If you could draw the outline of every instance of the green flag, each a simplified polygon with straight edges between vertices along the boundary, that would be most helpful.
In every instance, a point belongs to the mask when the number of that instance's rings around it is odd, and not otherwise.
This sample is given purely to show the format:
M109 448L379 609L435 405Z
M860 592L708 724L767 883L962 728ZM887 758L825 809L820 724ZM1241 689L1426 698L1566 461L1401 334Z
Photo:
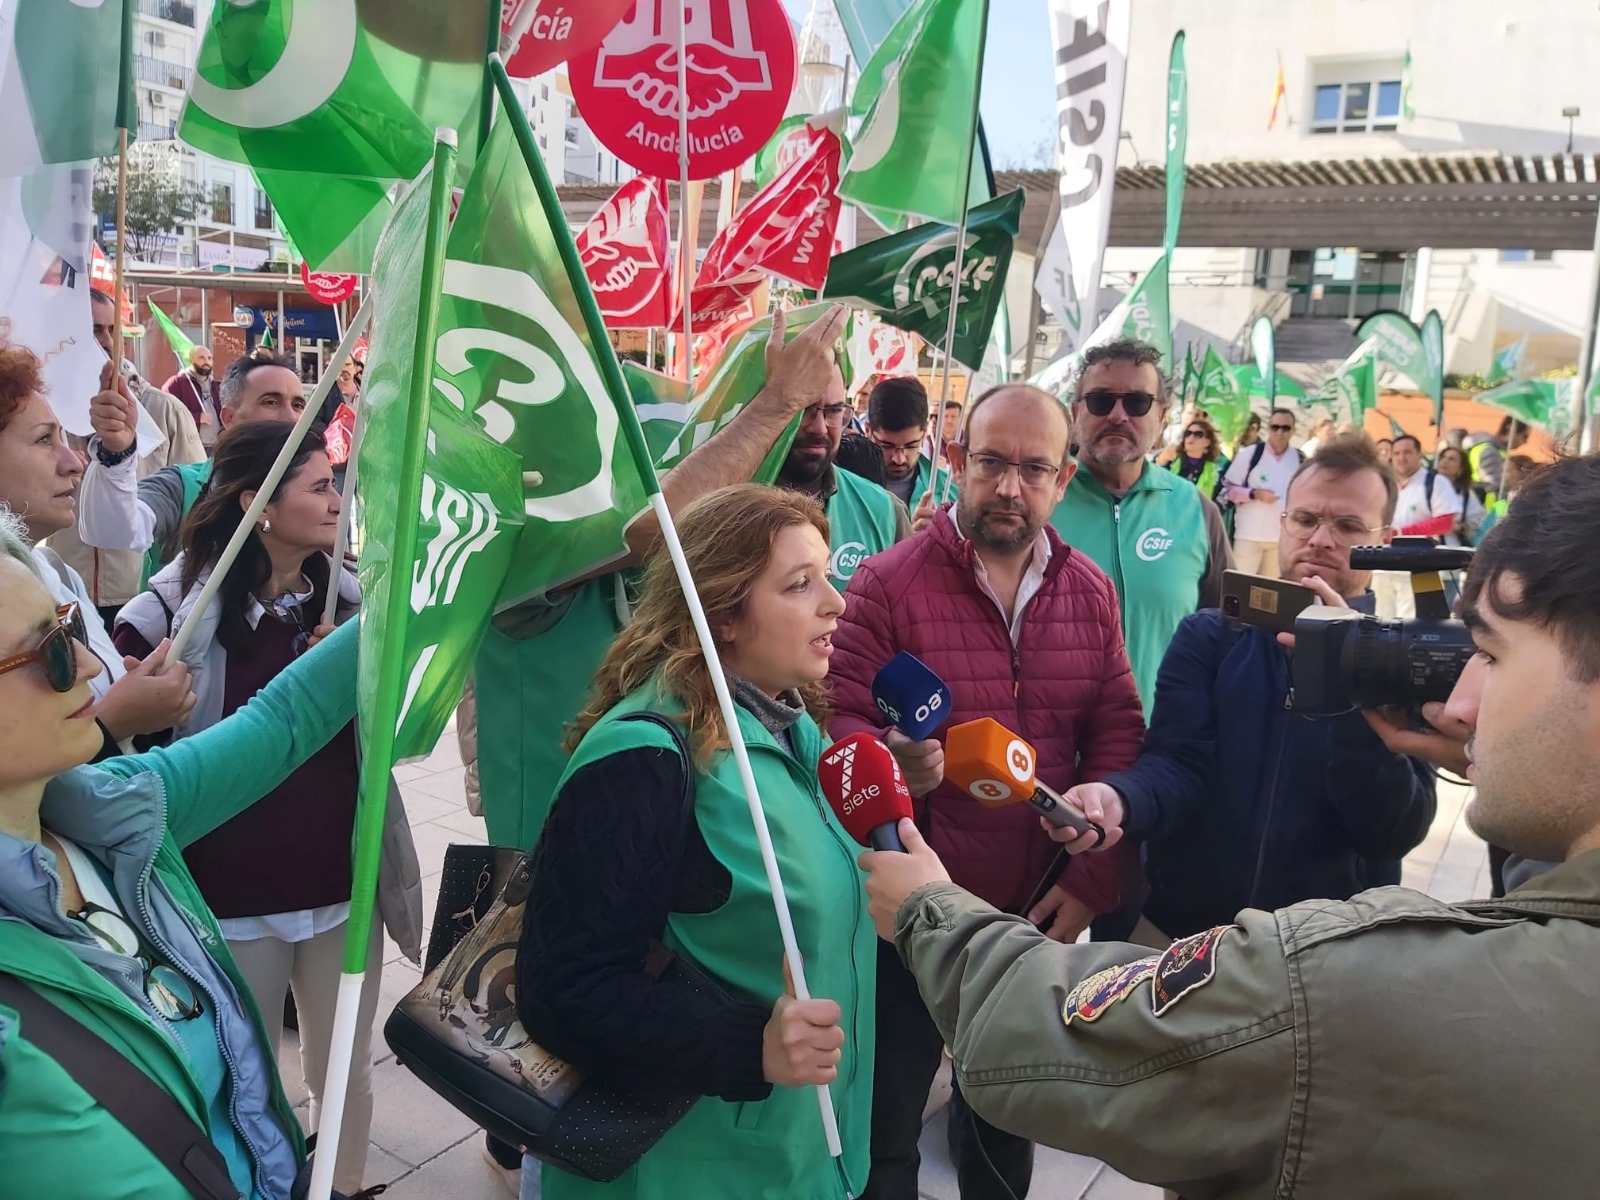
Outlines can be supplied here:
M96 4L77 0L8 0L0 5L0 112L6 115L0 127L0 178L31 175L45 165L81 162L118 153L118 125L134 132L131 56L133 19L138 0L101 0Z
M1526 424L1560 437L1572 428L1575 407L1573 401L1577 384L1574 376L1561 379L1534 379L1516 380L1479 394L1476 398L1477 402L1498 408Z
M1272 406L1281 401L1292 401L1304 406L1309 400L1304 388L1291 377L1280 371L1275 371L1270 386L1255 363L1247 363L1229 367L1241 389L1249 396L1260 396Z
M785 143L792 139L799 145L809 145L809 139L805 132L806 123L811 117L802 114L786 117L780 124L776 132L756 154L753 166L753 176L757 189L763 188L780 174L785 165Z
M188 357L195 344L183 332L154 302L147 300L147 305L177 358L179 363L178 370L182 371L188 368Z
M1218 354L1214 346L1208 344L1201 369L1197 404L1210 415L1222 439L1229 442L1235 441L1243 430L1251 412L1250 402L1227 364Z
M644 367L630 360L621 360L620 365L623 378L632 399L653 462L659 464L662 455L675 440L688 419L690 411L689 392L684 381Z
M956 229L928 223L875 240L833 258L821 297L828 299L846 299L879 312L887 323L916 333L936 345L944 342L955 270ZM1004 304L1004 287L1024 200L1020 189L970 210L962 264L953 359L977 371L1000 307Z
M1420 330L1427 379L1423 386L1433 403L1433 423L1436 429L1443 429L1443 374L1444 352L1442 320L1437 310L1430 310L1425 317Z
M560 208L550 211L516 140L512 120L498 121L465 189L450 232L444 278L435 387L485 426L490 436L516 453L524 473L524 525L500 601L506 605L554 587L626 553L625 529L647 506L647 488L628 449L620 412L632 397L610 393L604 356L615 356L610 343L596 344L587 333L579 290L589 287L585 278L569 276L558 238L571 236Z
M1187 115L1187 81L1184 31L1180 30L1175 34L1170 48L1166 134L1166 222L1163 246L1169 258L1176 244L1181 220L1186 173Z
M1413 80L1413 65L1411 53L1408 45L1405 52L1402 66L1400 108L1402 117L1407 120L1413 119L1415 115L1412 96Z
M1156 347L1161 353L1160 369L1164 372L1172 369L1171 321L1168 306L1168 257L1164 254L1139 280L1075 352L1058 357L1027 381L1068 401L1085 351L1090 348L1124 337L1140 340Z
M679 435L658 459L658 468L663 473L676 465L730 421L753 399L766 383L765 349L774 327L771 314L749 325L728 345L714 367L697 380L694 400ZM753 476L754 483L770 484L775 480L789 450L799 422L798 416L777 440ZM788 341L832 310L832 304L814 303L785 313L784 333Z
M1487 379L1492 384L1496 384L1512 379L1520 372L1528 341L1525 334L1522 338L1503 347L1494 354L1490 370Z
M522 520L522 486L517 456L487 437L480 426L435 392L428 413L419 502L408 509L401 491L408 414L417 361L431 367L437 351L424 346L420 360L417 352L424 287L438 281L423 279L432 169L430 165L392 213L374 268L374 330L364 372L363 404L365 416L358 480L363 548L359 568L364 597L360 689L364 744L369 746L382 642L398 638L403 645L403 686L394 753L397 759L428 753L458 701L508 567ZM408 619L399 630L384 619L391 587L409 589ZM398 541L401 523L417 524L404 571L392 570L403 551ZM451 332L441 328L438 347Z
M408 0L257 1L251 4L216 3L196 61L193 83L179 123L179 137L200 151L250 165L311 269L366 272L386 214L388 188L417 174L431 153L435 128L453 127L462 141L458 172L464 174L474 160L485 84L484 62L490 33L498 34L498 4L477 0L428 7Z
M1369 339L1357 348L1311 398L1310 402L1327 404L1331 406L1344 405L1350 421L1358 426L1363 422L1365 412L1377 407L1377 367L1375 339Z
M868 210L908 215L957 226L966 210L973 152L974 122L985 34L986 0L920 0L899 19L863 69L855 97L856 109L866 113L838 187L838 195Z
M1355 333L1359 340L1376 339L1375 352L1379 361L1392 367L1407 378L1420 391L1432 397L1442 397L1442 352L1436 352L1425 346L1422 330L1403 314L1393 310L1380 310L1365 319ZM1439 375L1435 383L1435 364L1439 364Z
M1263 385L1263 391L1270 404L1276 404L1279 376L1276 369L1275 328L1270 318L1262 314L1253 323L1250 336L1251 346L1257 371L1256 379ZM1303 390L1299 390L1300 398L1304 396Z

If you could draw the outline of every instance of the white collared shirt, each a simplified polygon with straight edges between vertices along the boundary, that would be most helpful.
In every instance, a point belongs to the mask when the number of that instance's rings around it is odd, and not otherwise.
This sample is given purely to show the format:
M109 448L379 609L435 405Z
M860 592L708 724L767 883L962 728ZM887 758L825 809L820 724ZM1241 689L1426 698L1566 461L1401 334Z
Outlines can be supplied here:
M990 584L986 567L981 556L975 552L974 557L975 574L979 587L994 603L1007 620L1010 637L1014 647L1018 645L1023 615L1029 602L1043 587L1052 552L1048 537L1042 528L1034 540L1030 561L1019 582L1015 602L1008 617L1004 605ZM961 529L952 512L952 519L958 535L966 539L967 535Z

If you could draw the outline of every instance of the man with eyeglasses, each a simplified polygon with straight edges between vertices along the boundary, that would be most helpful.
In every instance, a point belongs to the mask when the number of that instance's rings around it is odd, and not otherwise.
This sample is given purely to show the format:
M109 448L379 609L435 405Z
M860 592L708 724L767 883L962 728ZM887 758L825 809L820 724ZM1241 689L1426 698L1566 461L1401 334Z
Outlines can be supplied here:
M1278 528L1288 484L1304 460L1304 456L1290 445L1295 427L1295 415L1288 409L1276 408L1269 414L1267 440L1239 453L1224 476L1230 499L1236 504L1234 556L1238 570L1275 579L1280 573Z
M1146 458L1161 439L1170 400L1159 366L1161 353L1154 347L1133 339L1121 339L1087 350L1077 382L1072 412L1080 468L1050 519L1063 541L1088 555L1116 584L1125 637L1138 688L1147 710L1154 700L1157 671L1179 622L1199 608L1221 604L1222 572L1234 564L1220 510L1194 486Z
M1425 837L1435 811L1435 780L1428 764L1389 750L1361 711L1326 717L1299 716L1293 709L1289 653L1268 630L1229 624L1213 609L1184 619L1161 666L1150 730L1132 768L1071 790L1066 796L1106 828L1108 841L1123 836L1144 840L1151 891L1133 941L1157 946L1229 922L1241 908L1273 909L1308 899L1344 900L1368 887L1400 882L1400 859ZM1330 439L1287 483L1277 549L1286 578L1313 589L1324 603L1371 612L1370 573L1350 568L1350 547L1390 541L1398 487L1367 437L1356 433Z
M910 509L914 509L930 489L934 474L930 458L923 450L929 422L929 398L921 381L912 377L891 377L879 381L872 390L867 406L867 434L882 454L887 482L884 486ZM949 490L947 469L940 467L934 502L954 497L942 494Z
M778 476L779 485L814 496L823 503L830 527L829 581L842 592L862 562L912 534L909 510L895 495L850 472L836 469L835 463L849 410L842 371L836 358L827 386L802 412L800 424Z
M939 507L927 529L860 566L846 591L848 604L835 633L830 677L836 737L863 730L885 739L902 767L923 829L963 885L1004 911L1027 917L1058 942L1075 940L1095 914L1116 908L1127 859L1080 855L1067 871L1033 810L1024 805L988 809L945 780L942 735L918 743L886 725L872 698L872 677L901 650L913 653L949 685L953 702L947 726L986 717L995 719L1036 748L1038 778L1058 789L1107 776L1132 764L1143 732L1142 712L1123 641L1114 586L1098 566L1061 542L1049 519L1074 473L1070 412L1051 394L1026 385L1003 385L974 400L963 440L949 448L959 499ZM916 1200L921 1117L944 1044L892 946L880 942L871 1174L865 1200ZM952 1107L951 1134L963 1200L1025 1197L1031 1175L1032 1145L976 1119L958 1099Z

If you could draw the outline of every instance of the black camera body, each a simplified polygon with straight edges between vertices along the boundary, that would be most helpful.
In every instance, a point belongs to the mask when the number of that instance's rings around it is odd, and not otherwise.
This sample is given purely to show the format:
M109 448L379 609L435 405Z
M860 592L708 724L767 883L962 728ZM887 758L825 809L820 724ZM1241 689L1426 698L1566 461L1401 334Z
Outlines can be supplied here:
M1293 665L1293 703L1296 711L1308 714L1338 714L1355 708L1396 706L1417 714L1425 702L1446 700L1476 649L1464 623L1454 620L1397 620L1380 618L1340 608L1316 607L1303 611L1296 620Z

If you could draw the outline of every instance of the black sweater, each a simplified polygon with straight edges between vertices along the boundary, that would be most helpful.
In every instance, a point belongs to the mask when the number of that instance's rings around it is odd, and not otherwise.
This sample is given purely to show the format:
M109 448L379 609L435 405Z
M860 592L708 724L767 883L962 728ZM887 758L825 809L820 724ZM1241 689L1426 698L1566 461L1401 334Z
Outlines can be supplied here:
M696 823L681 814L685 764L676 750L640 748L615 754L577 770L558 794L536 851L517 964L517 996L522 1025L539 1043L597 1079L640 1096L710 1095L731 1101L761 1100L771 1092L762 1069L762 1040L770 1006L699 995L681 985L651 980L642 968L651 941L660 938L670 911L701 913L717 910L730 895L731 878L709 849Z

